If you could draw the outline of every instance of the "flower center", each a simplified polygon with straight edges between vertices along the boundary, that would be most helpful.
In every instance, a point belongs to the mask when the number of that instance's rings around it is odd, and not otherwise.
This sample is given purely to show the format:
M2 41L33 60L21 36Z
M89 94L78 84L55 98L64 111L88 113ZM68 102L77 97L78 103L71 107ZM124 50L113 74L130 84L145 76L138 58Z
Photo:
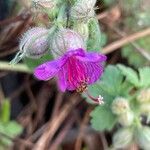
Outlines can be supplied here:
M86 82L81 82L80 84L76 89L76 90L78 93L82 93L82 92L86 91L88 86Z

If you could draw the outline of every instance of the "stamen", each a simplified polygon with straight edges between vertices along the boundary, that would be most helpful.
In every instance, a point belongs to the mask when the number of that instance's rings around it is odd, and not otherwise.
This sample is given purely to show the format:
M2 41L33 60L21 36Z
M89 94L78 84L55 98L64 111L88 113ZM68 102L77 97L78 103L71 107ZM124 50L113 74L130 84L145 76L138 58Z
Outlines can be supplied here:
M69 83L73 85L73 86L77 88L77 92L81 93L82 92L84 91L87 85L85 81L85 73L82 65L84 64L81 65L79 61L74 58L73 57L68 60L69 61L67 65L68 71L68 79Z
M103 98L100 94L98 97L99 98L94 98L94 97L90 95L88 90L85 91L85 92L87 95L92 101L93 102L100 105L104 104Z

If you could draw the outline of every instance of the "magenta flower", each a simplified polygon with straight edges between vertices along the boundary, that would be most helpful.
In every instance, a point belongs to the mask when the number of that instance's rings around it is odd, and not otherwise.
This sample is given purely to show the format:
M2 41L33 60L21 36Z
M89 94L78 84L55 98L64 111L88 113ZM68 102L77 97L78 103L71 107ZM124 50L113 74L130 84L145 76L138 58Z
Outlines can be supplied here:
M43 64L34 69L34 74L38 79L43 80L49 80L55 76L57 79L60 90L64 92L64 91L68 90L72 91L75 90L78 92L82 92L86 89L88 85L95 83L100 77L103 71L103 68L101 63L105 61L106 60L106 56L95 52L85 52L83 49L79 48L81 49L71 50L67 51L64 55L56 60L46 62Z

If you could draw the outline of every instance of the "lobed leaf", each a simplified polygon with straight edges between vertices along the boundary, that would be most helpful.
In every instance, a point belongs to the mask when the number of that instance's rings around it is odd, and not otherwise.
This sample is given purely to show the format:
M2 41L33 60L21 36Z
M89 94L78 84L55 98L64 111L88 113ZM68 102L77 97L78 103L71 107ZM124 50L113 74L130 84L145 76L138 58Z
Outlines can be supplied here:
M102 131L107 130L111 130L114 126L117 120L115 115L111 112L110 108L104 105L105 106L97 106L91 114L92 119L91 120L92 127L96 130Z
M140 82L139 83L140 87L146 87L150 86L150 67L143 67L145 68L140 68L139 71Z
M139 85L139 81L138 77L137 72L133 70L133 69L120 64L116 66L122 71L120 72L126 77L127 81L128 81L133 84L133 85L137 87Z

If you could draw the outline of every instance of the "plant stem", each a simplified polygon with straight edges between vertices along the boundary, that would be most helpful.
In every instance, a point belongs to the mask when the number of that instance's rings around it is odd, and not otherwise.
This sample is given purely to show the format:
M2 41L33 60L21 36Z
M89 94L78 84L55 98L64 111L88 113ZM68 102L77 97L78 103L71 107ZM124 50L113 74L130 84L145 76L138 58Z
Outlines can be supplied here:
M19 72L28 73L32 73L32 69L31 71L25 64L20 64L10 65L9 62L4 61L0 61L0 70L4 70L8 71Z

